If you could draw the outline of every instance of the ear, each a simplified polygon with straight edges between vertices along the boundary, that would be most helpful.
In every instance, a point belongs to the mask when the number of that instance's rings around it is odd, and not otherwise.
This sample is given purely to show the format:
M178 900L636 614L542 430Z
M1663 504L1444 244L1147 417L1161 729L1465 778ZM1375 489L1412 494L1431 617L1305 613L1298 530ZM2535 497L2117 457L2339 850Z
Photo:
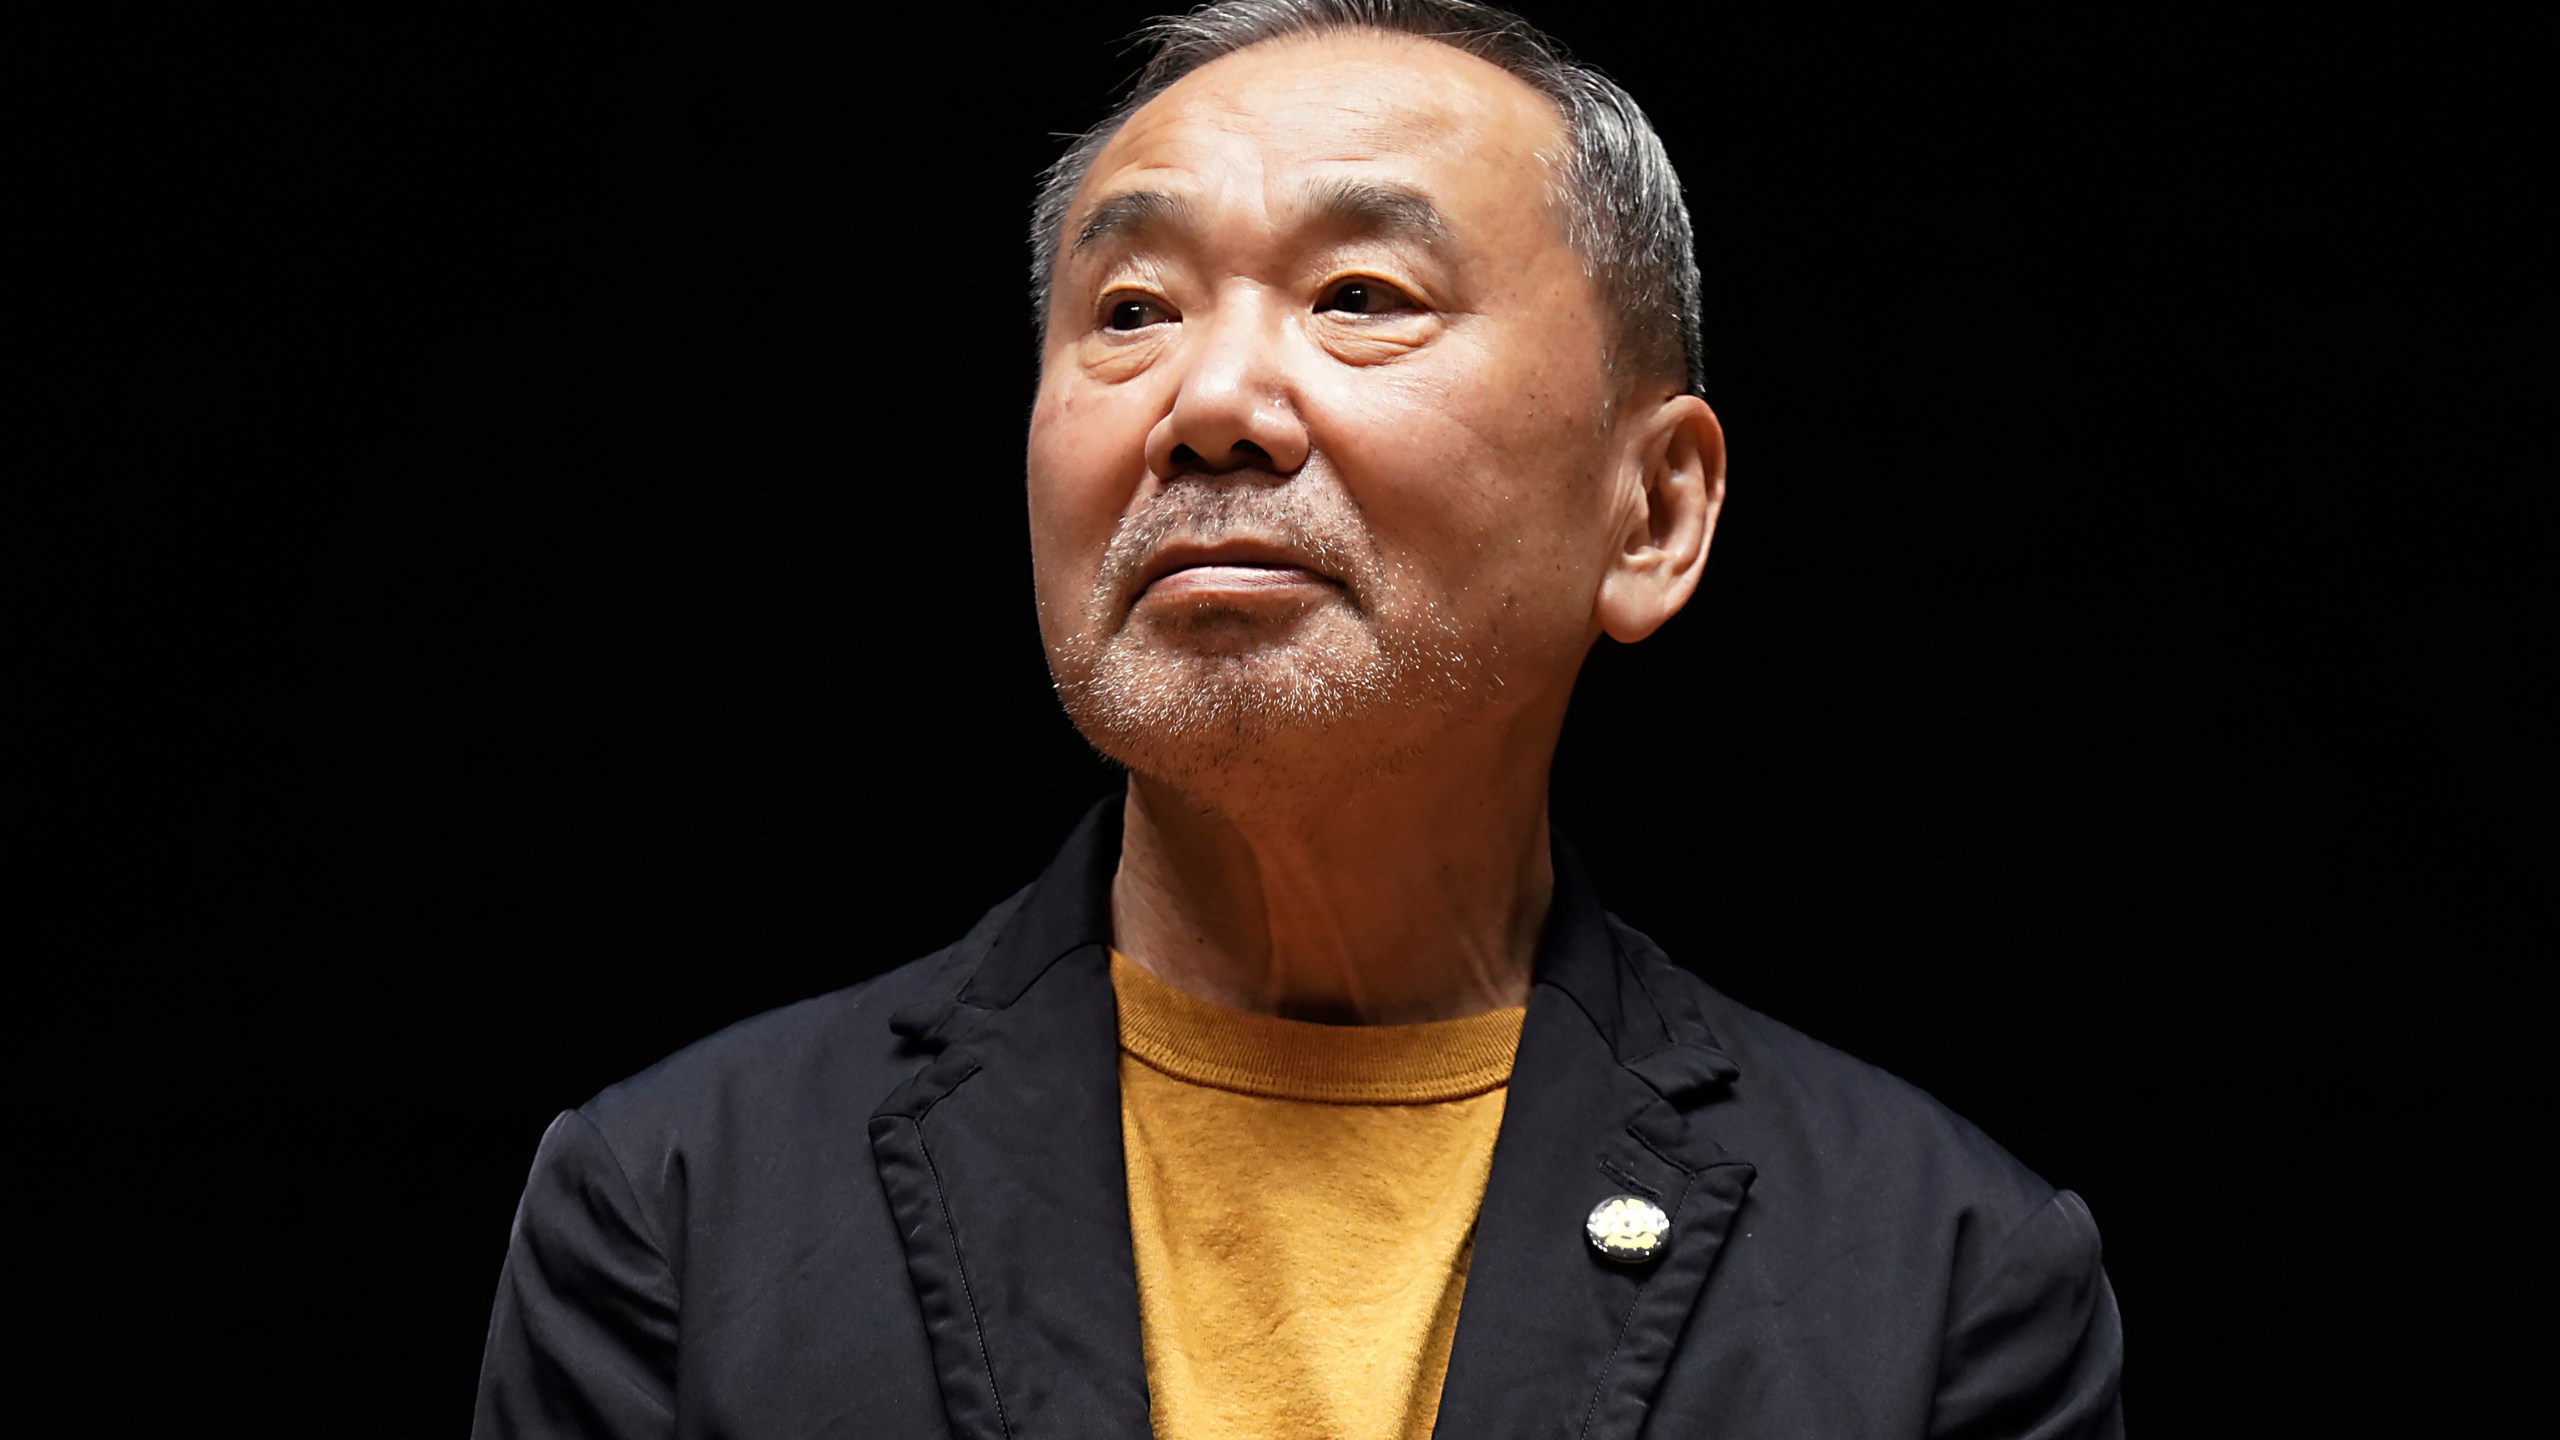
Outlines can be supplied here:
M1603 631L1624 644L1647 637L1685 605L1698 584L1725 493L1725 448L1720 423L1704 399L1685 393L1670 397L1638 421L1626 462L1635 472L1627 518L1597 597L1596 616Z

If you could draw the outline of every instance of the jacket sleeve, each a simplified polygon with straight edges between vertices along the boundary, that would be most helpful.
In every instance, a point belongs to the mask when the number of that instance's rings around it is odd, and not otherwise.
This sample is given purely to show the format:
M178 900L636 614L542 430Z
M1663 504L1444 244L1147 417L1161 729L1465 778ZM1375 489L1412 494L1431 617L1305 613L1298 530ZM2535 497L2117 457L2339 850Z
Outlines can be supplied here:
M2119 1391L2123 1343L2116 1304L2104 1269L2095 1221L2079 1196L2063 1189L2015 1226L1983 1261L1952 1303L1929 1434L1936 1440L2120 1440L2123 1430Z
M637 1440L673 1435L678 1294L674 1276L603 1133L582 1114L567 1111L545 1133L514 1223L484 1355L472 1434L476 1440Z

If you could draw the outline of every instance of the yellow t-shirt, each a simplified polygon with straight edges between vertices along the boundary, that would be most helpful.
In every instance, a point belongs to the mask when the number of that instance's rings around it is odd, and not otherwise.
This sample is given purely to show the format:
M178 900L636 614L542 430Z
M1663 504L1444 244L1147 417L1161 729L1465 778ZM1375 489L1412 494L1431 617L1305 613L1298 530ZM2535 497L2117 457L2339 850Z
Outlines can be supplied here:
M1333 1026L1233 1011L1178 991L1115 952L1110 967L1118 1004L1123 1132L1145 1361L1157 1440L1385 1440L1430 1435L1524 1009L1517 1007L1451 1021L1395 1026Z

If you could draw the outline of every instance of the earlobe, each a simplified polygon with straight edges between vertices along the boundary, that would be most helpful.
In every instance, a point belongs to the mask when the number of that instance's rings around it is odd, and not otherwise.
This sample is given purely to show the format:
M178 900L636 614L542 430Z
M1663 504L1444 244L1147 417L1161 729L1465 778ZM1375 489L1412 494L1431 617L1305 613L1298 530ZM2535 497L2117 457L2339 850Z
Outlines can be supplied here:
M1651 634L1687 604L1700 578L1725 493L1725 450L1720 424L1705 400L1684 393L1666 400L1650 417L1632 460L1640 469L1639 495L1597 599L1597 617L1602 631L1623 643L1633 643Z

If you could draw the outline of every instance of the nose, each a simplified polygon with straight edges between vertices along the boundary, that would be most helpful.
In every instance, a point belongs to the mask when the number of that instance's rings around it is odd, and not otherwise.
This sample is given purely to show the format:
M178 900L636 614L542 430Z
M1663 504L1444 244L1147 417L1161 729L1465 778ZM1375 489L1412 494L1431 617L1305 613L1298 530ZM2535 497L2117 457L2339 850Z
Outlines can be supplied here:
M1149 470L1161 482L1184 476L1262 470L1286 477L1305 465L1310 443L1287 372L1287 330L1279 313L1241 286L1204 315L1196 312L1183 320L1183 369L1170 407L1150 431L1145 451Z

